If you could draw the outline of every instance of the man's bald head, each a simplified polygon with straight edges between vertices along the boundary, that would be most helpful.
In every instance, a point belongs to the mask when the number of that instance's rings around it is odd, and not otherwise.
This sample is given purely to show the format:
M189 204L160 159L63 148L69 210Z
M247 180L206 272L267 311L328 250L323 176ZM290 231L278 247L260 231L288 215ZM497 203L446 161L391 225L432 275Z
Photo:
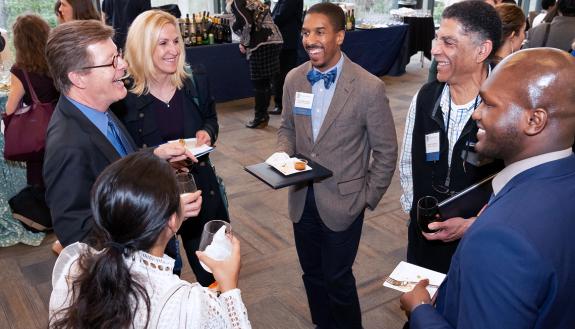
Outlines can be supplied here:
M519 101L527 108L546 108L552 116L570 115L562 112L571 112L570 116L574 116L575 92L575 57L571 56L566 52L553 48L534 48L521 51L507 58L498 65L494 73L507 77L510 91L516 92Z
M567 53L554 48L535 48L518 52L505 58L496 68L482 86L480 92L484 102L472 115L479 125L477 151L486 155L501 158L508 164L532 156L568 148L573 145L575 134L575 59Z

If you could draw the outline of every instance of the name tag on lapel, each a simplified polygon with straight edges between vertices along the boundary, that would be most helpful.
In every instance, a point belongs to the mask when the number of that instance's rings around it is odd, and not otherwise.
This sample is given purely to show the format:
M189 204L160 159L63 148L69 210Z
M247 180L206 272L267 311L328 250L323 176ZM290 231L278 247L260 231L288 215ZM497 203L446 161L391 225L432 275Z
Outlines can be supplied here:
M298 115L311 116L311 111L313 103L314 95L310 93L298 92L296 92L295 98L295 102L293 111L295 115Z

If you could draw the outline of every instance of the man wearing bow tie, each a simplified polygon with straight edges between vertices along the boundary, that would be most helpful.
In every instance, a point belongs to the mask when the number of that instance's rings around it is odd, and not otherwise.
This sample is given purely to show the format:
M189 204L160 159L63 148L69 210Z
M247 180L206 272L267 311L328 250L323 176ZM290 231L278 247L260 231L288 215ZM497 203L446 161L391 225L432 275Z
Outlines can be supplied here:
M344 39L345 14L341 8L331 3L320 3L310 7L305 16L302 31L302 42L311 60L291 71L287 76L284 86L282 122L278 134L279 149L291 155L300 154L333 171L333 176L326 179L290 187L288 198L289 216L294 223L294 235L313 323L319 328L361 328L361 313L352 268L360 240L365 208L374 209L389 185L395 169L397 154L397 145L395 127L382 81L351 61L341 52L340 47Z

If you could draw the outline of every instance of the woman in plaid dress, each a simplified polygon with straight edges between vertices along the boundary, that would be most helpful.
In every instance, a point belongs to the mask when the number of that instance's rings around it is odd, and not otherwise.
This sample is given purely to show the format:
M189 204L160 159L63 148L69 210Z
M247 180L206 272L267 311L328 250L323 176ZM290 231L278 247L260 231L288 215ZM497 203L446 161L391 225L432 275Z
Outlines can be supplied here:
M241 52L246 54L250 67L250 78L254 87L255 105L255 117L245 125L249 128L265 128L269 120L269 116L267 112L271 96L271 82L279 76L280 70L279 57L283 40L280 32L278 28L273 22L268 6L257 0L227 0L227 11L233 13L235 21L232 27L233 31L240 37L240 43L239 47Z

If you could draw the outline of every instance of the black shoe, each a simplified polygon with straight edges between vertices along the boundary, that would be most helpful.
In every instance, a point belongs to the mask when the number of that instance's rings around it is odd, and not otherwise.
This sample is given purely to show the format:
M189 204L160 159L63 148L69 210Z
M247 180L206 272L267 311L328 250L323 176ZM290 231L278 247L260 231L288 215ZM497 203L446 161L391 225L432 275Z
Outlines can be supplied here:
M255 129L256 128L266 128L268 124L269 118L270 117L266 117L264 118L256 118L246 123L246 127L249 128Z
M268 110L268 114L275 115L280 115L282 112L282 108L278 107L275 107L275 108L269 111Z

